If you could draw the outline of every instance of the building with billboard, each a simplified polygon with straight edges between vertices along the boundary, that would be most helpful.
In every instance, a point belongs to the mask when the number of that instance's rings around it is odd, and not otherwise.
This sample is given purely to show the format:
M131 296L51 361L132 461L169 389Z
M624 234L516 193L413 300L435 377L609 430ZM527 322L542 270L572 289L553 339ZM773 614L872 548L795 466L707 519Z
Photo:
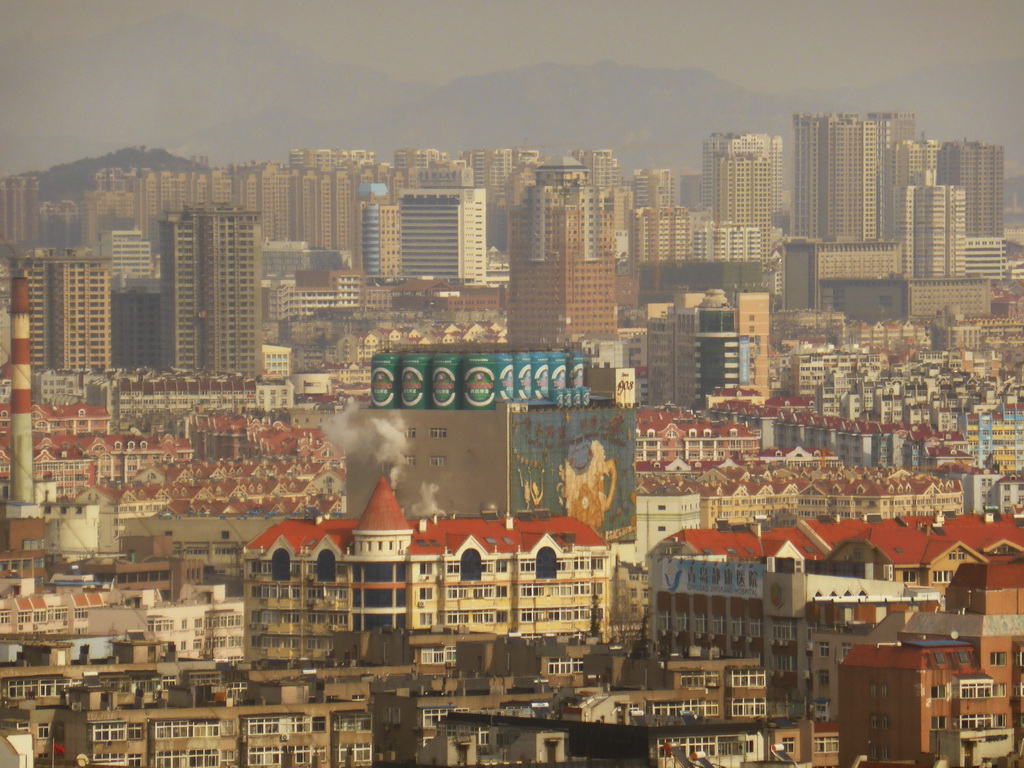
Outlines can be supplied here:
M394 465L395 493L400 503L414 515L440 512L472 516L483 510L516 513L528 511L551 516L569 515L606 534L632 526L633 519L635 411L595 402L587 407L561 407L553 403L500 401L493 410L360 410L351 415L340 441L363 446L360 457L349 451L349 495L356 508L372 493L362 470L380 469L381 463Z

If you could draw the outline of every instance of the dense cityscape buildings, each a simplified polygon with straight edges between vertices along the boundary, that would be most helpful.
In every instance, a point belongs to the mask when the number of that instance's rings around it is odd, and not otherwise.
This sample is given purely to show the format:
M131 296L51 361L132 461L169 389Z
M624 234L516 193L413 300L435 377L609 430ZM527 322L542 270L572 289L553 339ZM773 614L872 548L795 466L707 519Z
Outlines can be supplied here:
M784 115L792 130L734 123L725 108L692 152L700 171L657 158L631 168L623 145L586 140L501 146L396 146L390 151L294 144L269 157L222 165L139 150L139 163L89 166L84 190L65 196L48 173L0 177L0 235L12 255L3 270L0 400L0 764L185 768L574 764L660 768L840 767L890 764L1013 768L1024 748L1024 242L1007 196L1003 145L925 137L914 111L808 112Z

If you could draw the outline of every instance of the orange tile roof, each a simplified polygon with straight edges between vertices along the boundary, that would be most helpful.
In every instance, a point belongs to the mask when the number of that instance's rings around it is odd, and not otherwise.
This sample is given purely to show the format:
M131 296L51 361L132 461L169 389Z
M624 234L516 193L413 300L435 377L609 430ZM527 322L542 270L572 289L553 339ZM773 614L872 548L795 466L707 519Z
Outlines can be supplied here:
M405 517L386 477L382 475L367 505L359 519L356 530L363 531L393 531L409 529L413 527Z

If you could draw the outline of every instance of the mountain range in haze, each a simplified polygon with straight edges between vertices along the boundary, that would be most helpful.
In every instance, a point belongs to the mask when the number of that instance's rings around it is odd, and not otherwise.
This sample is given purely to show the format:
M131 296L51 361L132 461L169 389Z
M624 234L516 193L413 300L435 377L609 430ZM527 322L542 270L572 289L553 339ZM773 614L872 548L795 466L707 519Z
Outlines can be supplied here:
M897 76L868 88L776 93L755 93L699 69L653 69L602 62L583 67L544 63L488 74L467 76L439 86L397 80L368 66L335 64L260 31L229 27L185 14L173 14L124 30L113 31L91 39L42 43L16 42L0 45L0 66L8 75L0 121L0 173L20 173L130 145L161 146L180 156L205 155L214 166L251 160L285 160L290 147L365 148L387 161L396 147L419 146L454 151L476 147L529 146L549 155L575 147L613 148L624 168L663 167L697 170L702 139L714 131L749 131L788 135L794 111L916 111L918 130L935 139L976 139L1005 145L1008 174L1024 171L1024 120L1018 96L1024 77L1024 57L964 66L943 65Z

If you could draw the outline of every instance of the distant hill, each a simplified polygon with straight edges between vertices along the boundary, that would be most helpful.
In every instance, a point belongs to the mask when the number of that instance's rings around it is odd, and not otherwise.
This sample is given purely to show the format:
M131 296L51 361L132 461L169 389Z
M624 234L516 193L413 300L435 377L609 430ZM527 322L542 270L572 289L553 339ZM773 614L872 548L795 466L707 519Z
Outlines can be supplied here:
M145 168L156 170L182 171L194 167L191 160L175 156L163 149L148 149L144 147L129 147L98 157L90 157L52 167L46 171L29 173L39 179L39 197L41 201L82 200L85 191L94 189L94 176L100 170L110 168L128 170L132 168Z
M0 44L0 71L8 72L19 87L8 89L0 115L0 173L16 172L137 143L164 147L179 156L207 155L215 166L252 160L285 160L289 148L305 146L370 149L385 161L397 147L428 146L450 151L476 147L531 146L551 155L575 147L612 148L626 170L641 167L699 168L702 139L712 131L772 132L790 140L793 111L876 111L905 109L917 111L917 129L940 141L966 137L1005 145L1008 174L1024 172L1024 126L1017 97L1024 77L1024 57L974 64L937 66L902 74L868 88L769 93L751 91L699 69L657 69L600 62L585 67L545 63L457 79L439 86L396 80L366 65L326 63L314 50L285 43L266 32L221 24L178 12L136 25L129 33L114 30L88 39L66 38L44 42L15 40Z

